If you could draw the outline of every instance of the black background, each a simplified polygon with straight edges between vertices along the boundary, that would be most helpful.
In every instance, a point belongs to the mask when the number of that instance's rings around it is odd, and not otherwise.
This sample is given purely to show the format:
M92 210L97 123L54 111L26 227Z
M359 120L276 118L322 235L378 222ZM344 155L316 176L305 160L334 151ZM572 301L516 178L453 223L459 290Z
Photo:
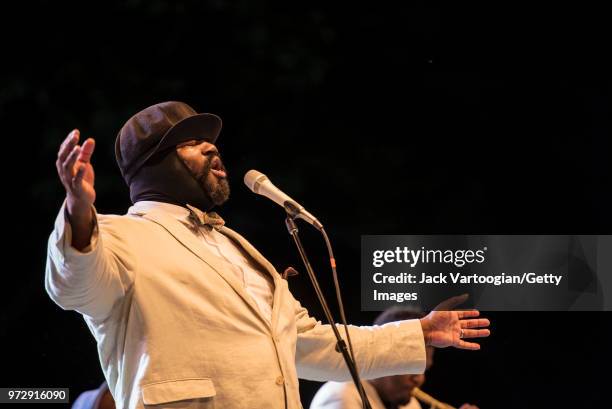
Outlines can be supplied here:
M166 100L184 100L201 112L215 112L225 120L218 144L231 177L232 197L220 212L231 227L241 232L280 269L291 264L304 271L283 225L283 210L244 188L241 175L254 167L323 220L334 243L349 322L369 324L376 314L359 311L359 247L361 234L611 234L611 170L610 23L604 8L508 2L427 2L393 3L230 1L131 1L85 7L82 2L21 2L3 6L0 29L3 53L0 62L5 234L0 337L2 357L0 387L69 386L73 397L98 385L102 377L93 340L79 314L61 311L45 294L43 283L46 242L64 194L53 164L59 144L74 126L98 141L93 161L96 170L97 208L102 213L125 213L130 200L114 160L113 141L122 123L141 108ZM439 350L424 389L456 406L468 400L483 408L607 406L604 387L610 362L610 313L490 313L493 334L478 352ZM330 299L333 293L321 241L305 224L300 231ZM296 296L316 317L323 318L304 272L289 283ZM306 408L318 384L302 381L302 401Z

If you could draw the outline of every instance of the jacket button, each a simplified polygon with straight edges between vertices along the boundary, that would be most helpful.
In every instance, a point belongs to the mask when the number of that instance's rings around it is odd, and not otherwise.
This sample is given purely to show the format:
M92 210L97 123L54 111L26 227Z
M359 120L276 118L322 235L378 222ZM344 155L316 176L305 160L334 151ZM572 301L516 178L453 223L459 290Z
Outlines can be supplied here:
M283 376L278 376L276 379L276 384L280 386L281 385L283 385L284 381L284 380Z

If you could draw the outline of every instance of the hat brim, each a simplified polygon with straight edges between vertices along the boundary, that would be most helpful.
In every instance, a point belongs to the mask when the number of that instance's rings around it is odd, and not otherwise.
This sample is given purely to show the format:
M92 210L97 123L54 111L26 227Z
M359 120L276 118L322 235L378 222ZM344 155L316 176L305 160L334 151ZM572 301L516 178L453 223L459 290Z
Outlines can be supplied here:
M133 175L156 154L163 152L174 147L180 143L191 140L204 140L210 143L214 144L218 137L222 127L222 122L221 118L214 114L206 113L202 113L185 118L173 125L164 135L156 146L145 155L132 168L129 178Z
M214 114L208 113L202 113L185 118L174 125L165 133L155 151L158 152L174 147L180 143L191 140L203 140L213 144L216 142L222 127L222 122L221 118Z

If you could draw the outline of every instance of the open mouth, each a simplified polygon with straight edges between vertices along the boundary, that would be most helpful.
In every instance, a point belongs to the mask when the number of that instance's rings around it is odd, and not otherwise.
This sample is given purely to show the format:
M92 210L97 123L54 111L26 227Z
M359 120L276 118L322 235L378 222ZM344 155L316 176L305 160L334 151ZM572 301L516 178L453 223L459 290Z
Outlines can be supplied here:
M228 176L223 168L222 162L218 156L216 156L212 159L211 168L211 172L218 178L225 178Z

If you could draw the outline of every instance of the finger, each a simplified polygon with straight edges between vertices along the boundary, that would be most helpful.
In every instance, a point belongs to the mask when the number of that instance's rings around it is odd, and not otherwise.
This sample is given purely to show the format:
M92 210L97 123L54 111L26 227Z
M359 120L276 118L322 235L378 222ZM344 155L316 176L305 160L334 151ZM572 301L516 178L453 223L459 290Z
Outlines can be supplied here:
M83 179L85 173L86 165L82 164L80 164L75 175L72 179L72 187L74 191L79 192L81 188Z
M71 152L63 163L62 168L64 176L70 182L74 175L74 165L80 153L80 148L78 145L73 148Z
M464 330L463 333L463 338L479 338L488 337L490 334L490 330L486 329L482 329L474 330L470 329L468 330Z
M70 144L74 144L78 139L80 135L80 133L77 129L73 129L66 137L62 142L60 146L60 149L64 148L68 145Z
M460 349L473 350L478 350L480 349L480 345L476 343L463 341L461 339L456 347Z
M459 319L471 318L478 317L480 314L481 313L477 310L464 310L460 311L457 311Z
M95 140L92 138L88 138L83 144L81 148L81 153L78 158L79 161L87 163L89 162L93 153L95 146Z
M482 318L480 319L476 319L464 320L460 321L461 328L478 328L487 327L490 325L490 321L488 319Z
M71 132L63 142L60 147L58 154L58 159L61 164L66 160L66 158L71 152L73 148L79 140L79 131L76 129Z
M450 311L459 305L463 303L470 297L468 293L457 296L455 296L443 301L434 308L435 311Z

